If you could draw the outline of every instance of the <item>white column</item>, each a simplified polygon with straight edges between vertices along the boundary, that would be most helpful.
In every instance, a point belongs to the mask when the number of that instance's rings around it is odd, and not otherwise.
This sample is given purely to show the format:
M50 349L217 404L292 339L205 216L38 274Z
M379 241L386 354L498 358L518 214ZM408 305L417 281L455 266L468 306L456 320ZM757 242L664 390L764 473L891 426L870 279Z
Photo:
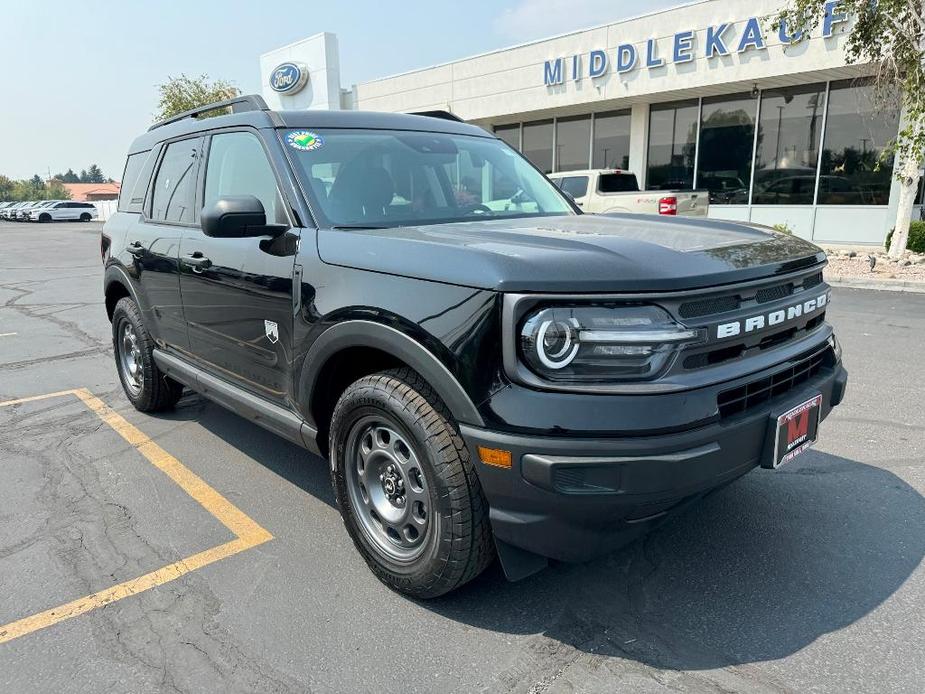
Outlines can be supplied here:
M276 110L295 110L312 109L339 110L341 106L341 93L338 44L336 35L324 32L269 52L260 56L261 88L263 96L270 108ZM289 95L280 94L272 90L269 85L270 76L275 68L282 63L291 61L301 63L306 66L309 74L307 84L299 92Z
M646 173L648 135L649 121L649 104L634 104L631 109L629 159L629 170L636 174L641 189L645 189L646 185L645 177Z

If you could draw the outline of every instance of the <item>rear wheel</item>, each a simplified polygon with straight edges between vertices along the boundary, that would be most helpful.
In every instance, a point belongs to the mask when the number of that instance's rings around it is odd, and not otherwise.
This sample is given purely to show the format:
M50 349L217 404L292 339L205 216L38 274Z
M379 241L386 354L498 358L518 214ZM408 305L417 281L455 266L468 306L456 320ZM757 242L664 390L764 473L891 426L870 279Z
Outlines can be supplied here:
M118 301L113 312L112 325L115 361L121 382L126 395L137 410L145 412L153 412L172 408L182 395L182 385L160 372L153 358L154 343L143 323L139 309L131 298L125 297Z
M91 215L88 213L82 213L79 218L81 222L87 222L91 221Z
M332 420L330 438L333 485L346 528L362 556L379 579L393 589L418 598L433 598L453 590L480 574L495 556L486 503L467 449L447 408L424 380L410 369L397 369L365 377L348 387L337 403Z

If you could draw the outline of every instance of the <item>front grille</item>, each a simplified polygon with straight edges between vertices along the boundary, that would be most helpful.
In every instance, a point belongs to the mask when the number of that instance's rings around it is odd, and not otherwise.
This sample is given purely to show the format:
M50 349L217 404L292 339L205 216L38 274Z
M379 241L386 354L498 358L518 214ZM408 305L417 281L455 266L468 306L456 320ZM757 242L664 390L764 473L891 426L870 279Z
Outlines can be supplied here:
M678 315L683 319L688 319L738 310L745 303L753 300L759 304L780 300L793 294L798 287L806 290L821 284L824 276L820 272L806 277L802 282L781 284L761 288L751 294L744 290L739 294L722 296L690 301L681 304L678 308Z
M707 315L732 311L737 310L740 306L740 299L736 296L724 296L722 297L691 301L681 304L679 308L679 315L683 318L692 318Z
M758 290L756 294L756 301L759 303L766 303L784 298L793 293L793 287L790 283Z
M744 385L722 391L716 398L721 419L745 413L771 399L788 393L801 384L819 374L821 370L834 364L834 354L829 346L824 349L804 354L791 366L783 369L769 376L752 381Z
M823 282L823 274L820 272L807 277L804 281L802 286L804 290L809 289L818 285Z

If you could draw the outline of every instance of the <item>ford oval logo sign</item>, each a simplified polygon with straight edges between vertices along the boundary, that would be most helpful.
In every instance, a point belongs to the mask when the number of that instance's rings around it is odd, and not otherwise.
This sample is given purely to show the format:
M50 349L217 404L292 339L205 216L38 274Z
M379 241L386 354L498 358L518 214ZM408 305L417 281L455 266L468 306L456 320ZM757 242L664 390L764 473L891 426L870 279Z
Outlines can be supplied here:
M294 94L301 90L305 85L308 80L308 70L304 64L293 62L288 62L279 65L271 72L269 83L271 88L275 91L282 94Z

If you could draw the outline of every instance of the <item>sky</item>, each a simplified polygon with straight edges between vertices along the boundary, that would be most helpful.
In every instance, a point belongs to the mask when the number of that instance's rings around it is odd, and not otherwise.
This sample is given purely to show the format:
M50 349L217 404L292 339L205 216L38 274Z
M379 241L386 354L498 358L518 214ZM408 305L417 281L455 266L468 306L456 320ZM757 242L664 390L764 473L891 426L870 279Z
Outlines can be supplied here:
M78 2L6 0L2 1L0 57L0 173L15 179L83 169L96 162L107 176L119 179L129 142L151 124L157 103L157 86L173 76L203 74L230 81L246 93L260 93L259 54L325 30L338 35L341 58L341 81L344 86L680 4L682 0L470 0L459 2L357 0L297 3L274 0L165 0L158 2L82 0Z

